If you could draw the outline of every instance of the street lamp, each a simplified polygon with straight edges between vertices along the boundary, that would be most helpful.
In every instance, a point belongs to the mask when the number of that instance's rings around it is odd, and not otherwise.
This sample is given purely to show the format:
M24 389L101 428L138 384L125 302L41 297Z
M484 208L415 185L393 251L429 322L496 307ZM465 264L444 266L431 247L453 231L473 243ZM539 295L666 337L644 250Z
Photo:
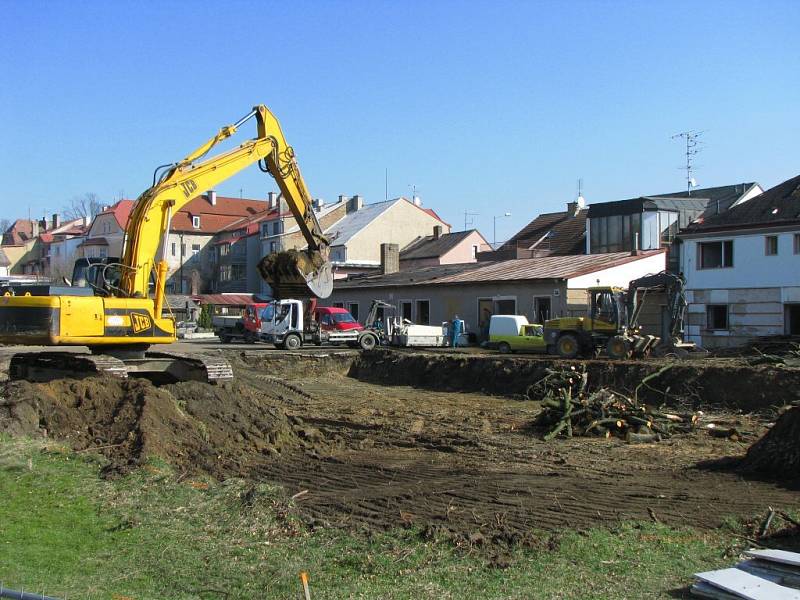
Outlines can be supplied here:
M494 251L496 244L496 220L499 218L511 217L512 216L510 212L507 212L502 215L498 215L493 217L493 241L492 245Z

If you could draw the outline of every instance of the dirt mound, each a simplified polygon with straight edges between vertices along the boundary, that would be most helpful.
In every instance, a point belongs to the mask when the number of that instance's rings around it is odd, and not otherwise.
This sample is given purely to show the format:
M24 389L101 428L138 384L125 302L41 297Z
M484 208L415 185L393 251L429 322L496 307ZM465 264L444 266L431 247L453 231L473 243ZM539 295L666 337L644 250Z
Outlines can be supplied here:
M16 435L45 434L68 441L76 451L95 447L111 460L111 471L126 471L148 457L162 457L180 469L193 472L205 472L219 477L242 473L253 460L279 454L289 448L309 445L311 436L302 425L290 419L270 396L248 386L235 383L213 386L195 381L159 387L143 380L121 380L109 378L89 378L81 380L59 380L47 383L11 382L6 384L4 397L0 402L0 431Z
M755 474L760 474L787 479L800 479L800 407L794 407L782 414L772 428L760 439L750 447L741 465L742 470Z

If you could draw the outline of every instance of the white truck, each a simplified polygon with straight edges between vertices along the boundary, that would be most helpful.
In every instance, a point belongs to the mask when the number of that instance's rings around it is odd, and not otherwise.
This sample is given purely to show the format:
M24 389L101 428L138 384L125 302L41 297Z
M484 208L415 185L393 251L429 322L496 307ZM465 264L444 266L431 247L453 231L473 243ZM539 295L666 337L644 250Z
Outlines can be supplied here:
M292 299L270 301L262 312L260 332L263 340L274 344L277 348L295 350L309 343L319 346L325 344L345 344L365 350L373 350L380 342L380 333L360 326L347 329L329 329L323 326L318 319L312 318L317 312L314 301L307 306L300 300Z

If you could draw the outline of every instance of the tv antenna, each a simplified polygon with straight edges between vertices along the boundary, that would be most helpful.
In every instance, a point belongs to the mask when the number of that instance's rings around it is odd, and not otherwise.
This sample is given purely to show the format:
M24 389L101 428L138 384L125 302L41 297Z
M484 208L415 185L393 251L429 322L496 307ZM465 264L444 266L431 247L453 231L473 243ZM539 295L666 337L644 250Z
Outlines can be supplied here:
M466 211L464 213L464 231L467 231L468 225L474 225L474 217L479 216L479 213Z
M691 130L672 135L671 139L681 138L685 140L686 148L685 152L686 160L685 167L679 167L686 170L687 191L688 195L691 195L692 188L698 186L693 175L695 167L693 164L693 159L695 155L702 151L702 147L698 139L704 132Z

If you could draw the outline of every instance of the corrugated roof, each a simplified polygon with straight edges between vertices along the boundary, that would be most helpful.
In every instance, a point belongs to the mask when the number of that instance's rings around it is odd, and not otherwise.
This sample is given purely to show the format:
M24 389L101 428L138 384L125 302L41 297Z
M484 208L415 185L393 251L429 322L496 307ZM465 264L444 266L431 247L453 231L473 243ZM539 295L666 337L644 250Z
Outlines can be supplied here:
M192 299L199 304L225 305L230 306L244 306L253 302L253 294L241 294L231 293L229 294L204 294L192 296Z
M636 257L627 252L586 255L550 256L537 258L508 260L504 261L435 266L384 275L374 275L363 277L355 277L342 282L334 282L335 289L360 287L390 287L416 285L434 285L476 283L502 281L569 279L617 266L659 254L663 254L665 249L639 253Z
M759 195L722 213L709 216L697 221L687 229L687 233L720 229L740 228L754 226L775 226L800 223L800 175L793 178L783 182Z
M476 229L446 234L442 234L438 239L432 235L428 236L423 236L413 241L400 252L400 260L410 260L430 258L437 258L442 256L451 250L477 230Z

